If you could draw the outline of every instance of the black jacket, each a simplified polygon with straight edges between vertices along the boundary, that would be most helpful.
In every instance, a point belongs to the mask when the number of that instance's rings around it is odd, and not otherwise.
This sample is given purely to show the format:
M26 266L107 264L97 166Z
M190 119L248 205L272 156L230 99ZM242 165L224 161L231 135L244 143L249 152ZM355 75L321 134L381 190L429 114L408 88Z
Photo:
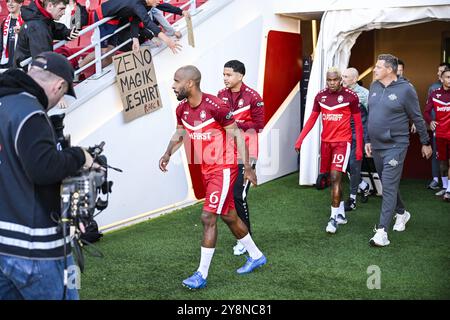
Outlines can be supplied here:
M151 20L154 25L158 28L159 31L156 35L152 29L146 28L140 28L140 20L132 19L130 28L122 30L119 34L119 43L123 42L129 39L134 37L139 38L139 41L141 44L147 40L151 40L153 37L158 35L161 30L159 26L157 21ZM182 15L183 10L176 6L172 5L168 3L157 4L156 8L162 11L178 15ZM122 48L123 51L132 51L132 44L130 43ZM120 25L123 25L129 22L129 19L120 19ZM153 8L149 6L145 6L147 13Z
M22 6L21 10L21 14L24 24L21 28L19 34L14 58L15 66L19 66L20 62L30 57L34 57L39 54L46 51L53 51L53 40L64 40L68 38L71 30L67 28L64 24L56 22L50 17L44 15L43 9L38 8L34 0L30 4L29 6Z
M109 0L101 3L101 10L104 17L115 17L118 19L122 19L129 20L130 17L135 21L142 21L146 29L156 36L161 32L160 28L152 21L147 12L146 6L144 0Z
M0 185L0 253L29 258L58 258L63 256L61 233L56 230L57 223L52 220L51 215L56 215L60 213L60 183L64 178L76 174L85 161L84 153L81 148L75 147L58 151L54 130L47 116L45 107L48 103L44 90L30 77L18 69L11 69L0 75Z

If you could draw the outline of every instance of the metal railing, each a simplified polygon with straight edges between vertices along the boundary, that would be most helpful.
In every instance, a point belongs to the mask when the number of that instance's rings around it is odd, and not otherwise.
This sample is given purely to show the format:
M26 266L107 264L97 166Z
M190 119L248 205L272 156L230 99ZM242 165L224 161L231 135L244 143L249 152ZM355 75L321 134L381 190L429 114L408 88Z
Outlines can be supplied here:
M91 31L94 30L91 40L91 43L87 46L67 58L70 60L75 59L85 52L94 47L95 56L94 60L90 62L81 68L80 68L75 71L76 76L88 68L95 64L95 73L93 76L99 78L103 73L103 68L101 62L103 59L113 54L121 48L131 42L131 38L119 44L113 49L102 55L101 48L101 43L116 34L129 27L131 23L128 23L115 30L115 32L100 38L100 31L99 27L110 20L115 17L107 17L92 24L80 31L79 37L86 34ZM195 0L190 0L179 7L183 9L190 5L189 10L192 16L196 14L197 9ZM54 50L66 44L67 40L62 40L53 45ZM27 66L31 61L31 57L20 63L21 67ZM165 17L167 18L172 17L173 13ZM170 1L164 1L169 3Z

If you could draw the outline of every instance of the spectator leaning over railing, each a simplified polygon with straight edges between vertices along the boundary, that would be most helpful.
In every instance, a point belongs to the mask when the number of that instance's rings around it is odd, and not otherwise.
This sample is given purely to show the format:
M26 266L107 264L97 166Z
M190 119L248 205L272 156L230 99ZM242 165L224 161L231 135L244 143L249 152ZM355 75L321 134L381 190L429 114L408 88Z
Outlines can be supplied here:
M19 30L23 23L20 13L20 9L24 1L25 0L6 0L7 8L9 13L1 23L0 36L0 69L6 69L12 67L14 54L18 36Z
M167 36L174 36L178 38L182 38L181 32L174 29L174 28L167 19L164 15L162 10L157 7L151 9L150 13L154 21L158 23L163 29L163 30ZM186 13L189 14L189 12L187 11L182 11L182 14Z
M146 6L149 16L155 24L160 25L163 29L164 34L168 36L174 36L179 39L181 37L181 33L175 30L165 17L162 12L166 12L179 15L186 17L190 16L189 11L179 8L168 3L165 3L154 6ZM154 33L150 30L144 27L144 23L135 20L131 21L131 28L128 30L124 30L119 37L121 43L131 37L133 41L132 45L134 50L139 50L139 45L148 40L153 40L158 47L160 44L158 38L154 37Z
M148 14L146 6L154 7L158 4L158 0L109 0L103 3L94 11L94 20L99 21L106 17L115 17L115 22L109 21L99 27L100 31L100 37L102 38L108 35L113 34L118 27L119 21L121 19L129 20L131 18L138 24L139 20L143 22L143 27L155 36L159 38L166 43L169 48L175 53L181 50L181 46L178 42L171 39L161 31L160 27L155 24ZM101 42L102 54L112 50L117 44L118 37L116 35ZM91 53L79 63L80 68L86 65L90 62L94 60L94 53ZM108 66L112 61L112 57L110 56L102 60L102 66ZM136 39L134 42L136 43L138 35L136 32L134 35ZM134 45L133 48L138 50L138 46Z
M24 23L19 33L14 59L14 65L20 68L20 63L30 57L35 57L39 54L46 51L53 51L53 40L75 40L78 36L78 30L74 28L71 30L64 25L55 21L61 18L65 11L68 0L33 0L29 6L22 6L21 13Z

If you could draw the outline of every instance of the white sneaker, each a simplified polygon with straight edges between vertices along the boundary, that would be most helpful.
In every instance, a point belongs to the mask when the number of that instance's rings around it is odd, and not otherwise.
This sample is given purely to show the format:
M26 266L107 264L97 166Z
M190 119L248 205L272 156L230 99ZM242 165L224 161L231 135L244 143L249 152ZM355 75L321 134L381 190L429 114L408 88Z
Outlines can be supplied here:
M336 233L336 232L338 225L335 219L331 218L328 223L326 227L326 232L332 234Z
M385 232L383 228L379 228L381 229L377 229L373 230L376 231L375 235L370 239L369 243L373 246L380 246L378 247L386 246L390 244L390 242L388 239L387 233Z
M247 253L247 251L244 246L240 241L237 241L237 243L233 248L233 254L237 256L244 254L246 251Z
M399 231L400 232L405 230L406 223L409 221L411 216L409 212L405 210L404 214L397 214L395 215L396 219L396 221L393 227L394 232L395 231Z
M435 193L436 196L440 196L440 197L444 195L446 193L446 189L443 189Z

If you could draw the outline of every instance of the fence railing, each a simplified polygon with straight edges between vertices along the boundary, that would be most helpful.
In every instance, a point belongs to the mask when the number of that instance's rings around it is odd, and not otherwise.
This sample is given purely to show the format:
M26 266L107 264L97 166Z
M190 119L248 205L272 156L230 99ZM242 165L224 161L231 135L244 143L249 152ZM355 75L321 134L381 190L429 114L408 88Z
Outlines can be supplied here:
M103 74L103 70L101 61L105 58L113 54L124 46L131 42L131 38L119 44L113 49L102 55L101 48L101 42L111 37L129 27L130 23L125 24L119 28L113 33L100 38L100 31L99 27L110 20L115 17L108 17L96 22L80 31L79 36L84 35L93 30L93 34L89 45L78 51L74 54L68 57L68 60L77 59L80 55L94 47L95 59L81 68L80 68L75 71L76 76L88 68L95 64L95 72L94 77L99 77ZM183 9L189 6L189 10L192 16L195 14L197 9L195 0L190 0L179 7ZM62 40L53 45L54 50L66 44L67 40ZM31 62L31 57L21 62L20 66L24 67ZM165 17L169 18L172 14ZM170 1L164 1L169 3Z

